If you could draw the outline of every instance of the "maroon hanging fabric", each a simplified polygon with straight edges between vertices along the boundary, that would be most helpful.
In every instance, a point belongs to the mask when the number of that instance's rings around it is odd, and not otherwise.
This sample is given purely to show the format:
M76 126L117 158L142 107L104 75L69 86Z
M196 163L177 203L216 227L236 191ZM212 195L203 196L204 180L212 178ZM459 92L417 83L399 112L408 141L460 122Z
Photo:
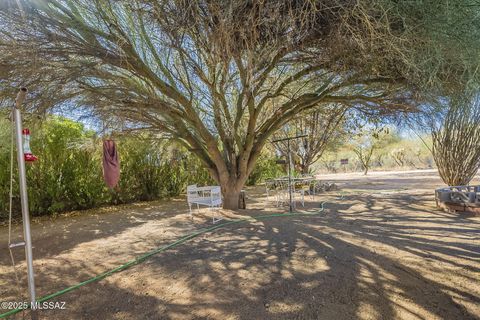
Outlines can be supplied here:
M118 183L120 176L120 165L116 145L113 140L105 140L103 143L103 169L104 179L108 187L113 189Z

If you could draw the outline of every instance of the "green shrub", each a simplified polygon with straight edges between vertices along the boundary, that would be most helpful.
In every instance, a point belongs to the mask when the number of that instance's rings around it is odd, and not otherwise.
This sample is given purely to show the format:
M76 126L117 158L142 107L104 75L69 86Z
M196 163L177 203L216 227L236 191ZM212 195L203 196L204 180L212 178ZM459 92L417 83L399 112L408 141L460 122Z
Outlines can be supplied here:
M270 178L274 178L285 174L285 173L281 165L278 165L275 158L263 152L258 159L256 164L246 183L248 185L254 185L265 180Z
M65 211L93 208L102 205L151 200L166 197L176 196L183 192L187 184L196 183L200 185L212 183L209 173L194 156L172 143L163 142L148 136L132 137L121 137L116 140L119 152L121 171L120 183L115 190L109 190L105 185L102 175L102 141L93 131L85 129L83 125L74 121L58 117L51 117L40 125L31 125L32 138L31 145L33 153L39 157L39 161L27 165L27 177L31 215L45 215ZM0 170L0 219L5 219L8 214L9 187L10 179L10 124L5 120L1 120L0 135L0 166L6 170ZM14 169L14 213L19 216L18 182L15 162Z

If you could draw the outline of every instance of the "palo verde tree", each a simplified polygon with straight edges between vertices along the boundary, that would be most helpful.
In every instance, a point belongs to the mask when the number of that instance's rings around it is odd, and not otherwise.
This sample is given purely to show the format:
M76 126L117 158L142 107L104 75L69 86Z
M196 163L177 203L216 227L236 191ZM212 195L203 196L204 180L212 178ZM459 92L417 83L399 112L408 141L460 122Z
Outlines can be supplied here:
M363 171L364 175L368 175L367 174L372 165L373 159L375 152L385 146L391 138L390 133L390 129L387 127L381 127L377 124L373 127L367 128L363 128L357 132L355 136L350 143L350 147L357 157L357 159L361 166Z
M212 176L222 187L225 208L237 208L239 193L269 137L295 115L326 104L337 103L367 108L411 110L414 99L426 88L449 88L476 80L478 65L479 32L478 5L474 0L436 1L434 5L422 1L362 0L302 0L268 1L148 0L5 0L0 3L0 74L1 98L8 105L20 85L30 88L29 105L39 112L58 105L71 111L86 110L91 115L130 127L161 132L182 143L201 160Z

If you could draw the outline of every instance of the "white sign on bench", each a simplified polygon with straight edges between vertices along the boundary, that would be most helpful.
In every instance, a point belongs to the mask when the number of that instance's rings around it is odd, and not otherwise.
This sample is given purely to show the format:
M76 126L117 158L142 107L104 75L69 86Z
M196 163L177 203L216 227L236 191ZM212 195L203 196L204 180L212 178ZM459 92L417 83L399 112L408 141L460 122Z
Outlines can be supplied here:
M189 208L190 214L192 217L192 204L196 204L198 210L200 205L208 206L210 209L219 208L222 206L221 186L213 186L197 187L197 185L188 185L187 188L187 200ZM213 217L213 221L214 223L220 220Z

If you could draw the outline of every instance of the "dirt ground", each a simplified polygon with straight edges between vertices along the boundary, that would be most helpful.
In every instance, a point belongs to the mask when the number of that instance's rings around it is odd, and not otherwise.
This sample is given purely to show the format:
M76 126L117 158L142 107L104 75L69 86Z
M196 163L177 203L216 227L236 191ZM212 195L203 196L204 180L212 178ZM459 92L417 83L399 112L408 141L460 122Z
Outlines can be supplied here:
M341 200L336 191L319 195L300 209L312 212L319 209L320 201L329 201L323 213L313 216L280 217L226 226L156 255L142 263L54 299L65 303L66 310L43 310L39 312L39 319L341 319L480 319L480 217L447 213L434 209L433 190L442 184L435 171L412 171L383 173L374 172L365 177L358 174L327 175L319 178L338 183L347 195ZM195 211L193 221L189 217L185 198L168 201L146 203L74 213L52 219L39 219L32 223L37 292L38 296L44 296L87 279L130 260L143 253L172 242L181 236L212 224L209 210ZM21 301L19 289L26 293L25 265L21 248L15 251L21 287L17 287L6 246L0 247L0 301ZM220 213L228 219L285 211L266 201L263 187L248 189L247 210ZM7 243L7 229L3 226L0 230L0 243ZM21 228L17 225L14 235L21 238ZM13 319L21 319L23 314L17 314Z

